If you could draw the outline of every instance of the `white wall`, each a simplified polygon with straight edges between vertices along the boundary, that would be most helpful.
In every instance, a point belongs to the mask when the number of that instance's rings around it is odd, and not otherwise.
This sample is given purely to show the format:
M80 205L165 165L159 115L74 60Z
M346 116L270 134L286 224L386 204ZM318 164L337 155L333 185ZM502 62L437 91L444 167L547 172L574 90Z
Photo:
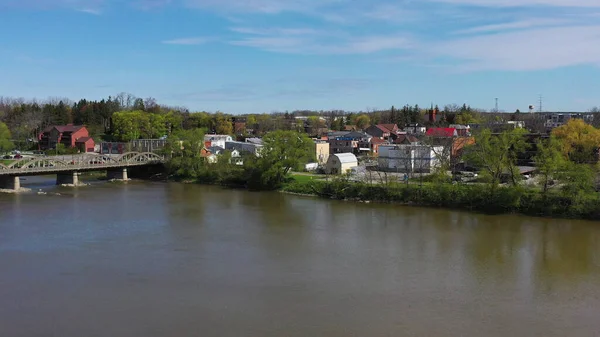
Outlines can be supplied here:
M443 146L434 147L423 145L397 145L395 146L380 146L379 150L378 165L379 169L385 171L408 172L429 172L440 165L440 158L437 157L443 153Z

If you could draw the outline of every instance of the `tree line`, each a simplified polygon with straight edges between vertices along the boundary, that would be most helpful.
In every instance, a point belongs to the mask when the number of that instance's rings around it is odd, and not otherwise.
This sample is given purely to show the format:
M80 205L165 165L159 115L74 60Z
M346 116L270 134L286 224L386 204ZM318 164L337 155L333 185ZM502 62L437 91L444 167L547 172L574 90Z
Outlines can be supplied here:
M539 132L545 132L544 120L538 114L510 113L490 113L467 105L449 104L439 108L436 104L426 108L415 105L405 105L399 108L393 106L386 109L371 109L356 112L340 110L298 110L290 112L275 112L271 113L234 115L221 112L210 113L205 111L190 112L187 108L160 104L153 98L140 98L128 93L121 93L104 99L71 101L65 98L52 98L45 100L27 100L20 98L0 97L0 122L7 126L11 140L21 147L31 145L26 140L34 140L47 126L69 124L86 125L92 137L98 140L125 141L142 138L153 138L167 136L181 130L189 130L202 127L208 133L239 135L255 135L260 136L276 130L293 130L306 132L311 136L317 136L326 130L344 130L348 128L363 129L372 124L396 124L401 128L411 124L420 124L428 126L445 126L452 124L492 123L509 120L521 120L526 122L529 129ZM434 110L439 118L435 122L430 122L429 115ZM295 121L296 116L309 117L304 121ZM236 129L236 123L243 122L243 127ZM600 117L593 120L600 123Z

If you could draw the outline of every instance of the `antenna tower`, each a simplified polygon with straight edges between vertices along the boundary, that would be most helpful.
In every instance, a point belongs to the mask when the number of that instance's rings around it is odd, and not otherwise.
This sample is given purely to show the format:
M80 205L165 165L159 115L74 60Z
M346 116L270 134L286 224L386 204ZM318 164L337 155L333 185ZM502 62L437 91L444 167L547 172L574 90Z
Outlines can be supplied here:
M543 97L540 93L539 97L539 101L538 112L542 112L543 110Z
M498 98L495 98L495 111L496 113L499 112L498 105Z

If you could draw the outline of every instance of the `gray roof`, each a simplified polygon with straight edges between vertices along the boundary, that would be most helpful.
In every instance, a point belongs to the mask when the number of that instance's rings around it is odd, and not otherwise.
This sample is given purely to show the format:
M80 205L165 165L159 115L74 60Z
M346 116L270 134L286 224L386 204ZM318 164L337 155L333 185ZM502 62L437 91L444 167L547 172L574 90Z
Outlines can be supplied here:
M328 137L332 138L339 137L343 136L350 133L350 131L332 131L334 132L329 132L327 133Z
M337 157L341 164L342 163L356 163L357 161L357 159L355 155L351 153L340 153L338 154L334 154L333 156Z
M225 150L225 149L219 146L211 146L207 148L207 150L214 154L217 154Z

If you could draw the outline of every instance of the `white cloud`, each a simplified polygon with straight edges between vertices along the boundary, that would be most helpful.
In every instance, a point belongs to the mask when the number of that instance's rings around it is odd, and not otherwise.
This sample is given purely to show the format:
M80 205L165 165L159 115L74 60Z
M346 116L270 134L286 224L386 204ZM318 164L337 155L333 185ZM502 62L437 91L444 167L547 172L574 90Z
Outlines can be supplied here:
M101 15L102 13L102 11L98 9L88 8L82 8L84 9L79 9L78 11L89 14L96 15Z
M169 40L162 41L163 44L186 45L198 45L206 43L210 41L212 39L205 37L189 37L187 38L180 38Z
M233 30L247 36L229 42L234 45L252 47L274 52L302 54L366 54L378 52L386 50L405 49L410 47L410 42L406 37L398 35L391 35L355 36L341 32L321 31L310 29L296 29L274 28L266 30L261 30L245 28L244 29L234 28Z
M563 7L600 8L600 1L596 0L430 0L428 1L443 3L461 5L469 5L485 7L517 7L540 6Z
M449 57L465 62L459 69L467 71L482 70L511 70L515 71L532 70L540 70L579 65L600 65L600 25L592 26L559 27L543 29L538 29L465 38L435 43L430 50L435 51L435 55L442 57Z
M237 33L252 35L301 35L318 34L319 32L318 30L310 28L280 28L276 27L264 28L237 27L236 27L233 27L229 29Z
M463 34L484 33L504 31L509 30L524 29L548 26L555 26L564 25L569 23L573 21L562 19L537 19L533 18L535 19L509 22L479 26L469 28L455 31L452 33L459 34Z
M185 4L190 7L205 8L210 8L233 12L254 12L275 14L287 11L294 11L301 12L328 4L346 0L242 0L184 0Z

